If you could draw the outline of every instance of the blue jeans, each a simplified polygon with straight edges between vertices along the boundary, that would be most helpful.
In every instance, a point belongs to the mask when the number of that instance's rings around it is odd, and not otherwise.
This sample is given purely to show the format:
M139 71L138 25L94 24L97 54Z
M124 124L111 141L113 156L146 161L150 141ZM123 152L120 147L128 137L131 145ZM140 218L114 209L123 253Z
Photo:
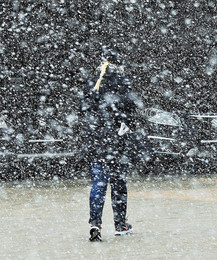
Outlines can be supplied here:
M127 167L124 165L119 165L114 168L105 167L101 164L97 163L90 163L90 172L91 176L92 186L90 193L90 218L89 223L93 226L98 226L102 224L102 214L105 201L106 194L108 183L110 180L111 190L111 197L112 205L114 220L115 227L125 224L127 207L127 188L126 183L127 171Z

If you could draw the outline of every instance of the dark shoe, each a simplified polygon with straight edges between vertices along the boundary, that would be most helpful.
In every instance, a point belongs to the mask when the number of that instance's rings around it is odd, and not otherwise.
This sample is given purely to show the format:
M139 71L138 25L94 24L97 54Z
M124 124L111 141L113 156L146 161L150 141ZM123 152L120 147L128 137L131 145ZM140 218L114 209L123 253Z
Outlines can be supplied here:
M127 223L123 224L125 225L120 225L116 227L116 229L115 236L119 236L126 235L132 233L133 230L132 225L131 225Z
M101 232L101 227L93 226L92 226L90 230L90 236L89 240L92 242L98 241L102 241Z

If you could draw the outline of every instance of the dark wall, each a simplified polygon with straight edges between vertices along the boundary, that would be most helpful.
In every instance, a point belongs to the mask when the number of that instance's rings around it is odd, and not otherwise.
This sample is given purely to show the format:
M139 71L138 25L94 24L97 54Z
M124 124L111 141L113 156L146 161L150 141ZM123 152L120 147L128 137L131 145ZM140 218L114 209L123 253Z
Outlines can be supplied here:
M30 134L43 132L44 126L41 120L52 125L56 129L60 121L67 126L66 115L73 116L78 107L77 94L85 83L88 77L92 75L101 62L101 46L111 42L117 45L126 60L126 73L131 80L134 88L141 94L147 107L153 106L171 111L175 110L208 112L216 112L216 108L217 26L217 14L216 0L191 0L185 1L175 0L171 1L165 0L108 0L103 1L42 0L8 1L4 0L0 6L0 51L1 63L0 67L1 93L1 110L7 110L10 118L20 129L27 129Z

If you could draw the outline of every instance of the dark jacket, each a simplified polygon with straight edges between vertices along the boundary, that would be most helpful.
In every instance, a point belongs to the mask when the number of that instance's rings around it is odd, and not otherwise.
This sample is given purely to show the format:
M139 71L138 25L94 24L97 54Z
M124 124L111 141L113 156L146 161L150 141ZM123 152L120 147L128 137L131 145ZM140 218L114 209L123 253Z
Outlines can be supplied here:
M102 161L110 164L114 163L128 163L130 159L129 156L129 144L132 142L131 133L135 129L136 121L136 109L140 107L141 109L141 103L131 89L130 81L109 67L108 67L100 85L99 92L93 89L97 81L98 77L89 80L86 87L84 89L81 98L81 110L85 117L87 124L84 136L84 147L83 152L87 160L91 162L95 162ZM125 123L131 131L130 131L121 136L118 133L121 123Z

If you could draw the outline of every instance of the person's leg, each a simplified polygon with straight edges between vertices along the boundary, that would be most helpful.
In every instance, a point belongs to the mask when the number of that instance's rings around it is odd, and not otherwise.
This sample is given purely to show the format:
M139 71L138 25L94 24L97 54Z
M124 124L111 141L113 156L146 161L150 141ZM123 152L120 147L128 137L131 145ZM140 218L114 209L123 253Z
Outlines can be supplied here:
M112 205L114 217L114 222L116 230L119 226L125 225L126 220L127 204L127 187L126 183L127 171L128 171L127 167L123 166L116 167L115 172L113 171L110 178L111 190L111 195Z
M102 215L105 199L108 181L108 175L107 170L103 168L101 164L95 163L91 163L90 168L91 179L92 183L92 187L90 193L90 217L89 222L91 226L95 226L99 227L102 223Z

